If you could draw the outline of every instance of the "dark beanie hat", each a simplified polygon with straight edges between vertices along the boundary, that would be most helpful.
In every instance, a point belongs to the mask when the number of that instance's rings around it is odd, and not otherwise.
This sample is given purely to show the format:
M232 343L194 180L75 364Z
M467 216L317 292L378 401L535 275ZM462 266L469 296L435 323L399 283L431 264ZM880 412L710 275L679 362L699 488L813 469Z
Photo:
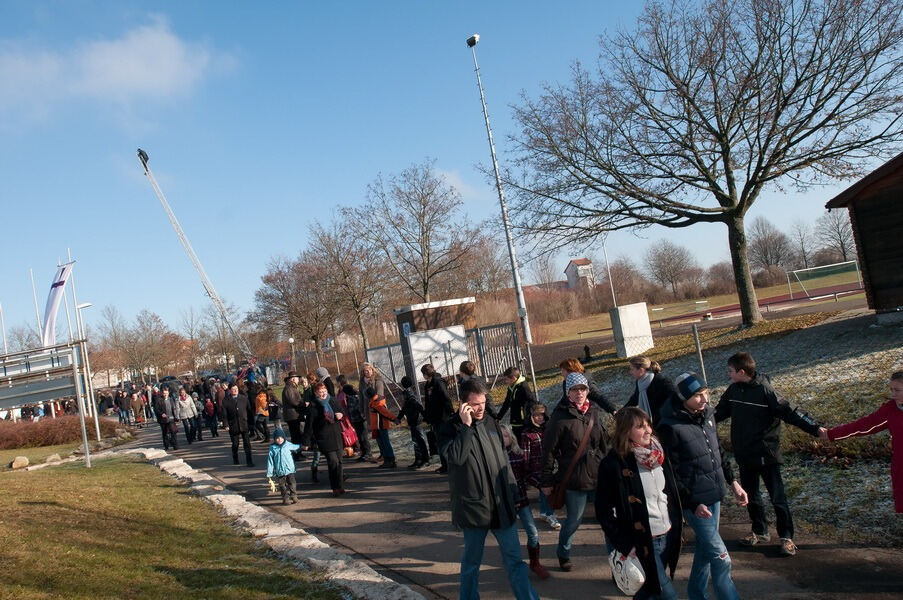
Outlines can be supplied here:
M276 438L281 437L286 440L285 432L280 428L276 428L273 433L273 440L275 441Z
M683 373L674 381L681 400L685 402L694 395L707 388L706 382L699 377L696 373Z

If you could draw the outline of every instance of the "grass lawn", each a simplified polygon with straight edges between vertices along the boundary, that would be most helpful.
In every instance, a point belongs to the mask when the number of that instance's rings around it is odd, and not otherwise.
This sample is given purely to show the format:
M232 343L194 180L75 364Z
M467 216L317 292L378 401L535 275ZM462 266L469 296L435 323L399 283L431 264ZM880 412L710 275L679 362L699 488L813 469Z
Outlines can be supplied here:
M137 459L118 458L97 461L90 470L77 463L30 472L13 472L0 475L0 562L0 597L24 600L51 598L142 598L166 600L189 598L255 599L286 598L341 599L340 591L324 582L319 574L298 569L267 554L248 536L241 535L227 525L214 508L151 465Z
M812 326L837 313L827 311L765 321L748 328L727 327L699 332L701 344L706 349L732 344L741 341L767 336L781 336L806 327ZM655 348L646 353L651 359L661 362L696 351L692 333L655 338ZM587 371L591 372L597 382L614 375L618 369L626 369L627 359L619 357L612 351L587 364ZM560 371L556 368L536 374L538 388L543 388L554 383L560 383Z
M610 315L605 312L556 323L536 325L536 328L541 330L544 343L552 343L596 336L611 328ZM660 320L683 315L690 315L697 312L706 312L722 307L738 304L737 294L725 294L701 299L707 302L699 305L693 300L684 300L658 306L649 306L649 315L653 328L657 327ZM812 288L854 283L858 281L854 272L822 277L806 284ZM757 299L761 302L789 293L786 284L756 289ZM802 298L802 291L796 283L794 289L794 299L798 292ZM834 299L826 299L815 303L831 303ZM854 298L861 294L844 296L844 298Z
M65 458L70 455L73 451L82 447L81 443L70 443L58 445L30 448L25 448L4 450L0 450L0 471L4 471L9 470L7 465L18 456L27 456L30 465L41 463L49 456L53 454L59 454L61 458Z

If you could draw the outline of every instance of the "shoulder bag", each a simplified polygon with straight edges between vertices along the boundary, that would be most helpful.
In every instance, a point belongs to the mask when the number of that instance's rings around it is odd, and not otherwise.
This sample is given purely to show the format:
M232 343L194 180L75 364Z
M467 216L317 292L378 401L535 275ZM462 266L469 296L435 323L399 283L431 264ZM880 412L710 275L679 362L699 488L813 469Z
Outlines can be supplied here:
M554 509L559 509L564 506L566 497L567 485L573 473L575 466L584 453L586 449L590 435L595 423L595 412L591 412L589 422L583 437L577 450L562 479L554 485L548 499L549 506Z

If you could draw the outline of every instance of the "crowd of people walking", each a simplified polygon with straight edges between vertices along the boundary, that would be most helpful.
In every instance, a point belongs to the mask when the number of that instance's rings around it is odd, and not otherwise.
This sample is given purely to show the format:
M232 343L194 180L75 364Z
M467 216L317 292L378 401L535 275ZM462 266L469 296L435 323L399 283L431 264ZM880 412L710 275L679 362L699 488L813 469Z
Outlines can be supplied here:
M634 381L633 392L619 408L591 379L577 358L561 361L561 396L549 406L539 401L517 366L504 370L505 398L496 410L488 387L470 360L462 364L456 378L458 406L454 404L447 380L429 363L420 369L424 379L420 401L414 380L403 376L397 389L400 403L372 365L364 364L355 383L343 375L332 376L324 366L304 376L290 371L279 399L263 377L249 377L178 384L134 390L114 400L122 422L157 419L165 448L178 449L177 431L181 425L187 444L201 442L203 428L214 438L224 426L230 435L232 461L238 466L241 445L247 467L254 467L252 440L268 443L266 473L271 488L286 504L298 501L297 463L309 460L310 482L318 485L324 457L330 487L335 497L348 493L342 460L378 462L380 470L399 468L389 431L405 420L415 456L408 469L421 470L440 458L435 473L448 475L453 523L464 532L460 577L460 598L479 598L479 573L485 539L489 532L497 539L514 598L539 598L527 574L546 580L551 574L542 563L537 519L559 532L554 554L562 572L574 569L570 550L589 503L604 534L599 541L625 589L631 572L643 572L643 578L630 593L635 598L678 598L675 577L684 525L695 532L694 554L686 589L689 599L705 599L710 584L719 600L739 598L731 576L732 560L718 529L726 491L749 513L750 533L738 542L750 546L771 542L760 486L763 482L775 512L778 554L792 556L797 553L792 516L781 476L780 428L783 421L822 439L843 439L903 425L903 372L891 376L892 400L873 414L829 431L779 395L748 353L738 351L726 363L730 383L716 404L711 403L708 384L693 372L668 379L657 363L644 356L630 358L628 370ZM727 420L738 476L721 445L715 424ZM894 487L897 511L901 511L900 459L899 444L894 453ZM517 525L525 530L528 565L522 561ZM534 518L530 498L537 497L539 512ZM390 393L397 413L386 402Z

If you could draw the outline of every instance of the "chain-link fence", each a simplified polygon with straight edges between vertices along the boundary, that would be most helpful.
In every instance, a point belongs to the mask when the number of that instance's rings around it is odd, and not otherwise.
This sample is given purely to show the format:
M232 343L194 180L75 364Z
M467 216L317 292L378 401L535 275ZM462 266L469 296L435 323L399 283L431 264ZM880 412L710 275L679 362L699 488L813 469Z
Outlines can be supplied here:
M522 360L516 323L505 323L465 330L469 358L477 365L477 372L492 383L499 373L510 366L520 365ZM387 379L397 383L405 373L400 343L371 348L366 349L367 361L374 365ZM452 376L454 372L444 373L445 376ZM453 365L453 371L456 371L459 365Z

